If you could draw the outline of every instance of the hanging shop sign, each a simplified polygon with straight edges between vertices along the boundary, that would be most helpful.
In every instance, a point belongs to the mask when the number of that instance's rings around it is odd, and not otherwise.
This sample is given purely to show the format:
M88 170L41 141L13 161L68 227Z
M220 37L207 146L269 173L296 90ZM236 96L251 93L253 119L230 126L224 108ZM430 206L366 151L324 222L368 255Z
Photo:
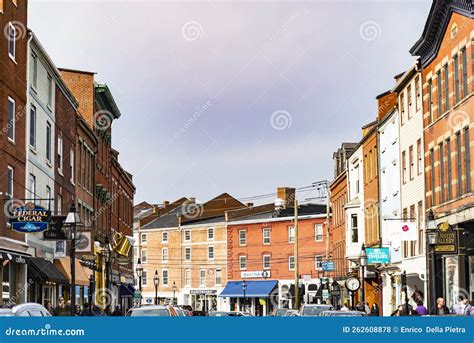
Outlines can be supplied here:
M190 290L190 294L201 295L213 295L217 294L217 290L213 289L194 289Z
M265 270L263 271L245 271L241 272L241 278L265 278L265 279L271 276L271 275L269 270Z
M48 230L44 231L43 236L43 240L54 241L60 241L67 240L67 238L65 230L63 230L63 225L66 218L66 216L60 216L62 215L58 216L51 216L51 217Z
M439 225L439 229L437 243L434 247L435 253L440 254L457 254L458 249L458 242L457 231L453 230L449 223L446 222Z
M78 233L76 240L76 252L80 253L91 254L92 252L92 240L91 235L92 235L91 231L83 231Z
M28 203L23 206L16 207L11 214L10 222L14 231L22 232L27 233L33 233L42 232L48 229L48 224L51 218L50 211L40 206L36 205L32 203Z
M383 247L381 248L366 248L366 252L367 256L368 264L385 264L390 263L390 249L387 247Z

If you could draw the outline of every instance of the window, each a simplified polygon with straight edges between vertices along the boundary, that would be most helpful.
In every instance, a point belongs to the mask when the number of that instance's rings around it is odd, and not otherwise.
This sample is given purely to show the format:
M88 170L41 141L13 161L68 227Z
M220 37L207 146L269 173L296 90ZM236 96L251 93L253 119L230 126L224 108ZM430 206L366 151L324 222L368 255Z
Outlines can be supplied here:
M191 241L191 234L190 230L185 230L184 233L184 241L187 242Z
M320 242L318 241L323 241L323 225L321 224L316 224L314 227L315 241Z
M470 170L471 172L470 160L471 156L470 155L470 144L469 131L469 127L464 128L464 135L465 151L465 155L464 162L465 160L466 180L466 187L465 191L470 193L471 189L471 181Z
M458 55L455 55L453 58L454 75L454 79L455 97L455 103L457 103L460 99L459 71L459 66Z
M222 285L222 270L220 269L216 269L215 272L215 285Z
M271 255L263 255L263 269L270 269L271 267Z
M142 286L146 287L148 283L147 272L148 271L144 270L142 272Z
M239 230L239 245L242 246L246 245L246 230Z
M448 200L452 198L452 173L451 154L451 143L450 139L446 139L446 154L447 164L446 162L447 168L447 200Z
M289 256L288 261L288 267L290 271L295 269L295 261L294 256Z
M15 141L15 102L13 98L9 97L8 98L8 139L13 142Z
M46 185L46 197L47 201L46 201L47 203L52 200L49 199L52 199L51 189L50 186Z
M191 261L191 249L190 247L186 247L184 248L185 254L184 252L185 261Z
M214 246L209 246L208 249L208 258L209 260L213 260L214 258Z
M162 232L162 243L168 243L168 232Z
M186 269L185 272L185 286L190 287L191 285L191 271L190 269Z
M410 256L415 256L416 254L416 246L417 242L413 240L411 241L410 242ZM410 220L408 221L413 221L413 218L415 218L415 205L411 205L410 208Z
M433 112L432 107L433 109L432 94L432 81L430 78L428 81L427 91L428 95L428 103L429 115L430 123L433 122Z
M14 175L14 169L10 166L8 166L7 173L7 191L6 195L11 198L13 197Z
M70 152L70 181L73 185L75 182L75 178L74 161L74 151L71 147Z
M431 198L432 206L436 204L435 189L435 159L434 148L430 149L430 153L431 171Z
M295 228L293 226L289 226L291 227L288 227L288 242L290 243L294 243L295 239Z
M9 39L8 47L9 57L13 60L15 60L16 54L16 41L17 35L15 26L10 22L8 25L8 41Z
M62 136L58 136L58 145L57 150L58 148L57 158L58 166L58 170L62 175L63 165L63 141Z
M422 164L423 166L422 159L422 152L421 139L418 139L417 142L417 175L421 175L422 173Z
M416 76L415 81L415 105L416 111L419 111L421 107L422 100L421 95L420 76Z
M410 84L407 88L407 100L408 104L407 109L407 114L409 120L411 118L412 98L412 89Z
M48 81L48 106L50 107L52 106L53 98L53 84L52 77L49 73L47 77Z
M162 278L163 286L168 286L169 282L169 275L168 270L164 269L163 271L162 269Z
M467 68L467 59L466 48L463 48L461 51L462 74L463 88L463 97L466 97L468 94L468 87Z
M162 248L162 262L168 262L169 256L169 252L168 248Z
M46 158L48 162L51 162L51 125L48 121L46 127Z
M419 200L417 210L418 208L417 220L418 240L418 254L423 254L424 252L424 243L423 222L423 205L421 200L420 202Z
M63 202L62 196L58 194L57 196L56 205L57 214L62 214L62 200Z
M449 102L449 76L448 65L445 65L444 68L444 74L445 78L444 83L445 88L444 92L445 98L445 111L448 111L450 107Z
M38 60L36 54L32 53L31 58L32 79L32 84L34 88L37 88L37 84L38 68L37 69L38 64Z
M28 192L28 198L33 200L34 202L36 199L36 179L35 175L31 174L29 175Z
M145 233L141 233L141 242L142 244L146 244L147 242L147 234Z
M353 243L357 243L358 241L358 219L357 214L352 214L351 217L351 242Z
M414 155L413 146L410 146L409 149L409 174L410 180L413 180L414 176Z
M445 183L444 164L444 154L443 143L440 143L439 146L439 153L440 173L440 203L443 203L444 201L444 191Z
M30 133L29 138L30 136L30 146L34 148L36 148L36 108L32 105L31 104L30 115Z
M205 269L201 269L200 272L200 283L199 281L200 286L204 286L205 288L206 284L206 271Z
M263 244L266 245L270 244L271 242L271 232L270 228L263 228Z
M211 227L207 229L207 239L210 240L214 240L214 229L215 228Z
M239 256L239 267L241 270L245 270L247 267L247 257L243 255L241 256Z
M459 196L463 193L462 180L462 170L461 139L461 132L459 131L455 133L456 139L456 160L457 180L457 196Z
M406 164L406 151L403 151L402 154L402 181L404 185L406 182L407 167Z
M146 249L142 249L141 252L141 261L142 263L146 263L147 261L147 251Z
M323 255L315 255L315 269L318 270L322 270Z
M438 71L437 74L437 86L438 110L438 118L441 117L442 113L442 82L441 71Z
M400 96L400 115L401 125L404 125L405 113L405 106L404 97L404 93L401 93Z

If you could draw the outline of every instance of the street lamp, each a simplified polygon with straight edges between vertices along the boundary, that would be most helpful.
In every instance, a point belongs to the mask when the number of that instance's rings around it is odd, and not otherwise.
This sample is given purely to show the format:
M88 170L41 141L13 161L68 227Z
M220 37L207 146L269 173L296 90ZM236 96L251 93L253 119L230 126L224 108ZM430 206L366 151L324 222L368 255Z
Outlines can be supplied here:
M93 295L95 292L94 287L95 289L95 281L94 272L90 275L89 282L89 295L88 293L89 299L89 307L88 312L89 310L89 316L93 315L92 314L92 309Z
M246 308L246 297L247 285L245 280L243 280L242 283L242 287L244 303L243 309L245 312Z
M110 287L110 261L112 252L109 241L108 236L106 236L105 239L104 243L104 247L102 250L102 255L104 256L105 260L105 272L106 276L105 285L106 292L105 297L111 296L110 295L108 291ZM106 313L111 313L110 309L111 301L113 299L105 299L106 303Z
M173 293L173 305L176 305L176 297L175 295L177 288L175 281L173 281L172 289Z
M159 279L158 272L156 269L155 272L153 280L155 288L155 305L158 305L158 288L160 280Z
M76 295L75 272L75 261L76 245L77 227L83 225L77 212L74 200L73 200L66 218L64 223L69 229L69 235L71 242L70 256L71 270L71 292L70 290L71 298L71 316L75 316L76 300Z
M136 271L139 281L139 285L140 299L139 297L140 304L141 306L142 294L142 282L143 268L141 263L141 259L139 257L136 266Z
M361 285L361 297L362 303L365 307L365 269L368 263L368 260L366 252L365 244L363 242L361 249L360 256L361 276L362 280Z
M429 283L431 287L430 292L431 301L428 302L430 308L431 306L430 313L434 311L436 307L436 285L434 276L436 272L436 268L435 247L438 241L438 234L439 234L433 210L430 209L427 216L427 226L426 228L427 242L429 246L430 256L430 262L429 279L431 279Z

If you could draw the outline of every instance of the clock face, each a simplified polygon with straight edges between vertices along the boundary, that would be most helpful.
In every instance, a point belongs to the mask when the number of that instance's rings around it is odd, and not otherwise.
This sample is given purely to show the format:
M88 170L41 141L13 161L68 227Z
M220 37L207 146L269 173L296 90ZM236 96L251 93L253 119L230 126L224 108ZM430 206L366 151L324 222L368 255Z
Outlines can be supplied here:
M359 289L360 285L360 283L359 279L355 278L356 277L352 277L346 280L346 288L351 291L355 291Z

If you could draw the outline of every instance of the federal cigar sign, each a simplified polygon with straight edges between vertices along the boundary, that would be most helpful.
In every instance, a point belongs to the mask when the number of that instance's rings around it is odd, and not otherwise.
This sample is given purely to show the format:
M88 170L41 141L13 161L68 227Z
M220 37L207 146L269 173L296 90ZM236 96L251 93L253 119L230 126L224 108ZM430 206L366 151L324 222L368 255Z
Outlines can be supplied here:
M27 203L26 205L15 208L11 214L10 222L14 231L22 232L27 233L32 233L41 232L47 230L50 219L50 211L49 211L42 207L31 203Z

